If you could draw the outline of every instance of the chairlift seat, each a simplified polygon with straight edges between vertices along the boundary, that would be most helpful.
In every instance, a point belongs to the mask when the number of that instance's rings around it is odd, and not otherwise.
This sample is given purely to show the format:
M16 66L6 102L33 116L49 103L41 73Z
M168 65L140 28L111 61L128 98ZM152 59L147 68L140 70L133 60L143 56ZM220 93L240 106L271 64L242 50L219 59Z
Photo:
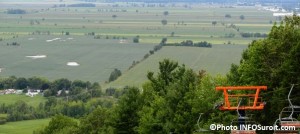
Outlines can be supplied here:
M298 128L300 128L300 121L281 121L281 126L293 126L297 129Z
M233 130L232 129L231 134L256 134L256 131L254 130Z
M278 130L273 133L274 134L298 134L298 131L296 130Z

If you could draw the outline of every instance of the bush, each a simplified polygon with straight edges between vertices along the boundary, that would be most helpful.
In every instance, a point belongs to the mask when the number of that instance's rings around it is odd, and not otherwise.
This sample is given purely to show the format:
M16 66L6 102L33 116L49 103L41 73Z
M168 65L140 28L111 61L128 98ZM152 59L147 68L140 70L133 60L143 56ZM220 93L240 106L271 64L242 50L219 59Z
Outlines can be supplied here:
M149 55L148 53L144 55L144 59L146 59L150 56Z
M122 75L121 71L117 69L114 69L113 73L112 71L109 78L109 82L116 80L118 77Z
M6 123L8 121L4 118L0 118L0 125L2 125Z
M137 36L133 38L133 43L139 43L139 36Z

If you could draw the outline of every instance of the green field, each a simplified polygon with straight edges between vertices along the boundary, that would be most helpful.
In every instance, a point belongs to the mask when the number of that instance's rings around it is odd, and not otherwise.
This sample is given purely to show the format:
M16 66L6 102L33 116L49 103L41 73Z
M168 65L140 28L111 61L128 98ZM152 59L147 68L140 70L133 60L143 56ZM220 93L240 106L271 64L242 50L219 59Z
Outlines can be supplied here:
M40 3L33 6L28 3L19 3L18 7L26 10L28 14L5 14L7 5L13 7L14 3L10 5L6 3L0 7L0 14L4 21L0 21L0 38L4 39L0 44L0 69L1 67L0 77L5 77L13 75L20 77L28 77L37 76L47 78L51 80L59 78L67 78L73 80L77 79L89 81L105 83L113 69L118 68L123 72L123 76L115 82L106 86L140 85L144 81L147 71L156 69L158 62L164 58L169 58L183 63L197 71L200 69L204 69L213 74L225 74L228 70L231 63L238 63L241 54L246 45L256 38L242 38L240 33L244 32L248 33L267 33L273 25L270 21L274 22L278 21L277 18L272 16L272 12L268 11L260 10L261 7L241 7L225 8L220 5L195 4L184 7L181 3L174 6L168 5L164 7L135 7L128 3L97 3L95 7L90 8L80 7L61 7L53 8L54 3L42 4ZM213 49L198 48L172 47L165 47L160 51L144 61L131 70L127 71L133 61L140 61L146 53L147 53L165 37L168 37L168 42L180 42L186 40L193 40L194 42L207 41L213 44ZM25 56L33 56L36 55L45 55L48 57L41 59L31 59ZM74 67L66 66L67 62L78 62L81 66ZM101 36L102 39L93 39L93 36L87 36L87 34L92 32ZM140 43L136 44L132 43L132 38L138 35L140 36ZM6 43L18 42L22 45L18 47L7 46ZM120 39L112 39L113 37L120 38L127 38L126 43L120 43ZM168 21L168 25L162 25L161 20L165 19ZM228 26L233 23L240 31ZM230 14L232 18L225 18L225 14ZM163 11L168 11L169 15L163 15ZM71 33L69 36L61 35L67 32ZM47 41L56 38L61 39L49 42ZM212 25L212 21L217 21L216 26ZM239 19L241 15L245 16L244 20ZM234 37L227 37L228 34L234 34ZM170 37L172 32L174 32L174 36ZM221 45L230 43L234 45ZM110 39L104 39L107 35ZM47 32L51 35L45 35ZM116 4L120 5L112 7ZM113 15L117 15L114 19ZM40 33L44 35L36 35Z
M122 71L127 70L134 60L136 61L142 59L145 54L154 48L152 44L141 44L127 43L120 43L119 40L93 39L92 37L72 36L27 36L25 37L21 37L13 41L22 42L21 46L7 46L5 42L0 42L0 58L2 71L0 74L3 77L13 75L21 77L30 77L34 76L45 77L51 80L59 78L67 78L73 80L79 79L81 80L97 82L101 81L102 82L108 80L110 74L116 67ZM25 56L34 56L37 55L46 55L46 58L37 59L33 59ZM66 65L69 62L76 62L81 65L75 67ZM54 38L62 38L57 40L50 42L45 41L50 40ZM31 38L33 40L27 40Z
M32 134L33 131L38 129L42 127L47 125L49 123L50 119L39 119L37 120L31 120L23 121L13 122L9 122L3 125L0 125L0 134Z
M0 95L0 104L5 103L3 104L10 105L8 104L13 104L17 101L21 100L25 102L29 105L36 107L42 102L45 102L46 99L43 96L39 95L38 95L34 97L30 97L25 95L21 95L11 94L9 95Z
M32 8L32 6L25 6L22 8L27 9L28 14L18 15L5 14L6 8L0 8L1 16L4 20L0 22L0 35L6 36L11 33L22 35L27 35L32 32L37 31L49 31L53 34L59 34L63 31L68 31L74 35L83 35L90 32L103 35L115 35L127 37L131 37L139 35L143 38L142 42L151 43L159 43L162 37L170 36L171 31L175 33L175 38L172 38L171 42L177 42L188 39L196 41L202 41L206 40L215 44L222 44L229 41L236 44L247 44L254 38L249 38L245 39L241 38L238 32L231 28L226 28L226 26L232 23L239 27L240 32L259 32L264 33L270 30L271 26L270 21L275 22L276 18L272 16L272 12L259 10L259 7L246 7L222 8L218 5L192 5L191 8L177 7L130 7L130 4L124 3L117 7L112 7L111 4L100 4L93 8L62 7L58 8L48 8L54 6L50 4L46 5L41 5L41 8ZM237 35L232 38L224 38L225 35L231 33ZM168 24L163 26L160 21L165 18L168 22ZM245 15L245 20L240 20L239 15ZM225 14L230 14L232 18L224 18ZM164 16L163 14L164 11L168 11L170 15ZM217 25L213 26L211 21L217 21ZM117 17L113 19L112 15L117 15ZM34 20L33 24L29 23ZM223 22L225 25L221 25Z
M211 48L184 47L178 47L172 46L164 47L158 52L136 66L132 69L126 72L119 78L115 81L111 83L106 85L106 87L121 87L125 85L142 87L141 86L147 79L147 72L151 71L158 72L159 62L166 58L176 61L180 64L185 64L189 68L193 69L196 73L201 70L206 70L209 74L216 75L220 74L222 75L226 74L229 70L231 63L238 64L241 57L241 52L247 47L244 45L216 45Z

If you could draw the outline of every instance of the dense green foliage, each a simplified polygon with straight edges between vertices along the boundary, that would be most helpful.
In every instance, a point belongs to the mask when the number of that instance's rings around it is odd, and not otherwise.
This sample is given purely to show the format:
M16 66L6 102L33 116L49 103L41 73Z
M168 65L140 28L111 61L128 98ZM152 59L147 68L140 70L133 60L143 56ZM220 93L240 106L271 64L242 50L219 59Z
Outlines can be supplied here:
M65 116L59 114L59 115L54 116L49 123L44 129L40 130L34 132L34 134L69 134L73 133L77 131L77 126L78 126L76 121L69 117Z
M214 89L216 85L226 85L226 79L221 77L214 78L205 74L205 71L202 71L197 74L190 69L186 69L185 65L180 65L176 62L168 60L164 60L159 63L159 73L148 72L148 76L149 81L144 84L142 92L138 89L134 87L128 87L123 90L124 94L119 99L118 103L114 107L109 109L101 107L94 109L92 113L82 118L78 127L80 129L75 133L156 133L168 133L172 132L177 133L192 133L197 130L196 126L198 115L205 112L206 116L201 122L202 125L206 126L213 121L219 121L227 124L232 118L232 116L228 116L225 118L221 118L226 114L212 108L216 102L220 101L220 93L217 93ZM109 88L106 93L112 94L116 94L117 89ZM208 93L211 96L207 96Z
M118 69L114 69L114 71L112 71L109 78L109 82L116 80L116 79L122 75L121 71Z
M300 41L299 43L300 35L300 17L294 16L286 18L284 22L279 25L274 25L269 35L266 39L254 41L249 45L248 49L244 51L240 64L241 65L232 65L230 73L228 75L228 79L231 84L236 85L267 85L269 90L263 93L262 92L262 96L267 103L267 104L263 112L259 112L255 113L257 120L264 125L268 125L273 124L278 117L278 115L283 107L288 106L287 95L289 91L292 84L300 84L299 74L300 76L300 58ZM292 94L291 98L294 105L300 105L300 93L299 86L296 86Z

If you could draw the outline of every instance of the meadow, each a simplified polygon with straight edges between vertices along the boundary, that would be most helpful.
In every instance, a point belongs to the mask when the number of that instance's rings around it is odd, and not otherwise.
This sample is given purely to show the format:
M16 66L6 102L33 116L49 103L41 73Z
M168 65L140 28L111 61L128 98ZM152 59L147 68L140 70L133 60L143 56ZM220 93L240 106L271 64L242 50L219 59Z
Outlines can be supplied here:
M18 101L23 101L27 103L27 104L31 106L36 107L41 103L43 103L47 100L41 95L39 95L34 97L30 97L23 94L21 95L14 94L10 94L8 95L0 95L0 104L4 104L3 103L7 105L13 104Z
M4 125L0 125L0 134L32 134L33 131L39 129L44 126L45 126L49 123L50 119L39 119L35 120L29 120L14 122L9 122Z

